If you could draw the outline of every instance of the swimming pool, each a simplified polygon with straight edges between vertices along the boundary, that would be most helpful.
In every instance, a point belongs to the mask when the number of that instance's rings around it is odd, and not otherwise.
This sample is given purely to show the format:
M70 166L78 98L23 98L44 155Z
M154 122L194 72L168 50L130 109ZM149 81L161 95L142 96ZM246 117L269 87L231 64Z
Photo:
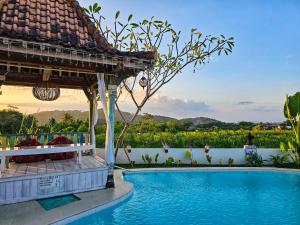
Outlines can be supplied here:
M127 174L124 176L126 180L133 183L135 188L133 196L128 200L114 207L106 209L102 211L84 218L72 223L72 225L77 225L82 224L87 225L91 224L96 225L131 225L135 224L154 225L228 225L236 224L251 225L300 225L300 173L287 172L239 171L196 171L194 172L151 172Z

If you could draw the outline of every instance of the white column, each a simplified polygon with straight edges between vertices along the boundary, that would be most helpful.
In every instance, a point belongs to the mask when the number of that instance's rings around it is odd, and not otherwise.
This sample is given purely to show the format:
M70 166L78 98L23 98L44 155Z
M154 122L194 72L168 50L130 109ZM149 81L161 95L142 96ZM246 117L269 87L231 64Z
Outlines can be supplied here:
M105 142L107 156L106 157L106 161L109 168L108 178L106 186L110 188L110 187L114 187L114 176L113 178L114 170L114 165L115 161L114 154L114 132L115 112L115 101L117 94L117 86L115 85L109 85L108 88L108 100L107 104L109 121L110 125L106 131L106 144Z
M105 153L105 160L108 167L108 175L106 187L109 188L114 187L114 175L113 177L114 169L114 165L115 161L114 154L114 114L116 94L117 90L117 86L115 85L108 85L108 90L107 92L108 96L108 100L106 100L106 87L104 79L104 74L97 73L98 85L98 90L102 104L104 115L105 115L107 128L106 129Z

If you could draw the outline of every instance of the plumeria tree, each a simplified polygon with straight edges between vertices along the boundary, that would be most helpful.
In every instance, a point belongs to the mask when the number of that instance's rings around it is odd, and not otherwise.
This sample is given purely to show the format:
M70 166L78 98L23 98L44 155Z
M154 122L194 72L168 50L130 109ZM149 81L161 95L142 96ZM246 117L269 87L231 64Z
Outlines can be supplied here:
M217 36L205 35L200 31L195 28L190 29L190 34L188 38L184 38L180 31L176 31L168 21L162 21L153 17L136 22L133 19L133 15L129 15L125 20L120 20L120 11L117 11L114 18L114 22L110 26L106 23L106 19L101 12L101 6L96 3L85 9L85 10L100 32L115 48L124 51L152 51L156 56L156 60L153 68L149 69L135 77L129 78L123 81L119 88L116 106L124 122L124 126L122 131L117 138L115 156L118 152L118 149L124 145L124 137L126 132L151 97L163 87L177 76L183 72L183 70L189 67L195 70L201 66L210 62L213 55L230 54L234 45L234 41L233 37L226 38L224 35ZM130 119L126 119L121 110L118 101L125 92L129 95L132 102L135 108L135 111Z

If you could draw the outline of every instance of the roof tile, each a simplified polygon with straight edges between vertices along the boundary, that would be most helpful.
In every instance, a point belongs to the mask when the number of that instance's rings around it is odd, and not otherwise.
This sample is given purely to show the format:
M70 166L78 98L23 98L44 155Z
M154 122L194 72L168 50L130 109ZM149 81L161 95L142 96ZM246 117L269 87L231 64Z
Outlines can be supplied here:
M77 0L0 0L2 3L2 9L0 13L0 36L7 36L11 38L20 38L24 40L33 41L44 42L87 50L103 51L114 54L128 56L133 56L143 58L153 59L153 53L144 53L146 52L135 53L121 52L113 48L99 32L94 25L83 11Z

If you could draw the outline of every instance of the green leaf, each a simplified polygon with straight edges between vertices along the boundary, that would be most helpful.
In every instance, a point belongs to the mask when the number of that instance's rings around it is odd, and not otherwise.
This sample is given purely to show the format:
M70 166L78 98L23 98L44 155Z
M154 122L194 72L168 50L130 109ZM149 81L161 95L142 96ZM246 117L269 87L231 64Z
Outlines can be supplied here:
M146 25L149 21L145 19L142 21L142 25Z
M132 28L137 28L139 25L136 23L131 23Z
M298 116L297 126L296 128L297 138L296 136L298 145L300 144L300 113Z
M128 22L132 19L133 15L131 13L128 18Z
M94 9L94 13L99 13L101 9L101 7L99 6Z
M288 150L288 146L283 142L280 143L280 148L281 152L286 152Z
M94 4L92 10L93 8L93 12L95 12L96 8L97 10L98 4L96 3Z
M115 19L117 19L119 17L120 13L120 11L117 11L115 15Z
M300 112L300 92L296 92L293 96L287 96L284 108L284 114L286 118L292 117L291 118L291 119L295 119Z
M290 141L288 141L288 145L289 149L290 149L294 152L298 151L297 150L296 146Z

